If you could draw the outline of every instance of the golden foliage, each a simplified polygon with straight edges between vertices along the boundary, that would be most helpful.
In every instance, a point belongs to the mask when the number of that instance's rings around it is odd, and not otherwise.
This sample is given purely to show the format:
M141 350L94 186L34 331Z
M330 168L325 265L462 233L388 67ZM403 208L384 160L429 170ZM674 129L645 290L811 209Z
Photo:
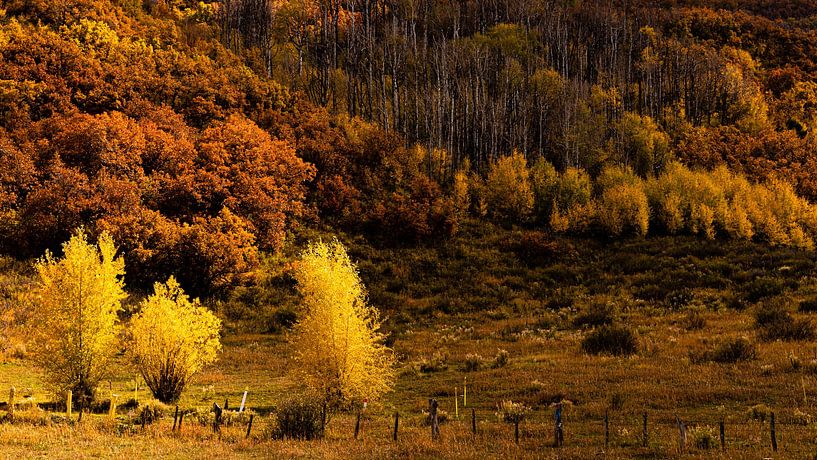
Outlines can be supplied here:
M502 157L492 163L485 184L485 197L489 211L493 217L500 219L517 220L525 220L533 209L534 197L530 182L526 159L522 153L515 151L512 155Z
M105 232L100 236L97 245L91 244L83 231L79 231L62 247L64 255L60 260L49 252L36 263L38 282L34 294L34 312L32 316L31 343L34 359L43 370L47 381L58 394L68 390L74 391L75 400L92 397L96 385L106 375L110 361L115 351L119 327L118 313L122 309L121 302L125 297L123 286L124 264L122 259L116 256L116 249L112 239Z
M131 321L129 331L128 352L148 386L156 398L165 403L176 402L192 377L206 365L214 362L221 347L219 337L221 322L214 314L200 305L196 298L192 302L172 276L165 284L159 283L154 284L154 293L142 302L140 311Z
M628 170L621 168L605 168L598 180L598 184L602 189L598 210L599 223L613 236L619 236L626 231L631 231L641 236L645 236L648 230L650 213L643 181Z
M365 291L354 265L340 242L334 240L328 244L321 241L313 243L303 252L294 272L303 303L301 318L294 330L294 344L296 352L297 366L309 388L334 405L375 401L391 389L395 378L393 353L382 343L383 335L377 332L380 322L377 310L367 304Z
M647 184L647 194L657 222L670 233L685 231L712 239L720 232L730 237L748 239L757 238L773 244L788 245L805 248L813 248L817 227L815 220L815 207L797 195L791 185L779 179L773 179L764 183L752 183L744 177L728 170L724 165L710 172L691 170L679 164L671 164L663 175L649 180Z

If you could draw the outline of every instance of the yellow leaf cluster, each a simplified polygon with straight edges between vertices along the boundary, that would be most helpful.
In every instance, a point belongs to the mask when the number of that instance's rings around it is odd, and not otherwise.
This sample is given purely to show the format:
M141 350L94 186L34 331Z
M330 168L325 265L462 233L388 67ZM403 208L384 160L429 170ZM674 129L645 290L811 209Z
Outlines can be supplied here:
M155 283L154 293L142 302L140 311L130 322L128 352L136 365L149 388L158 399L167 403L176 401L193 376L206 365L212 363L221 349L221 344L219 338L221 322L214 314L200 305L197 299L192 302L172 276L166 283Z

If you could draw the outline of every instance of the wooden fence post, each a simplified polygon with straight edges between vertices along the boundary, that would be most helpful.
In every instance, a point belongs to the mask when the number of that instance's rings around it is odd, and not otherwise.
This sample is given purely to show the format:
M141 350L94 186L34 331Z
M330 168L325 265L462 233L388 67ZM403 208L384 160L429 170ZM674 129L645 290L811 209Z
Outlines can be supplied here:
M515 416L514 419L514 434L515 444L519 445L519 423L520 421L519 416Z
M721 420L720 423L720 441L722 449L722 451L726 451L725 436L725 424L723 420Z
M179 420L177 428L177 432L181 433L181 429L184 416L184 412L182 411L179 416Z
M643 442L643 447L648 447L648 440L649 442L648 433L648 416L646 412L644 412L643 415L643 439L642 444Z
M173 432L176 430L179 412L179 408L177 404L175 408L174 419L172 429L171 431Z
M397 442L398 438L399 418L399 412L395 412L394 422L393 441Z
M67 393L66 408L66 412L67 418L71 419L70 418L72 414L72 391L68 389Z
M564 445L564 439L562 419L562 410L563 406L561 402L555 405L555 428L554 435L555 441L554 443L556 447L560 447Z
M114 419L116 418L116 408L118 395L111 394L109 409L109 418Z
M605 450L609 448L609 416L607 411L605 412L604 421L604 426L605 446Z
M13 385L10 389L9 395L8 408L8 414L10 419L13 420L14 416L15 402L15 396L16 390L14 386Z
M676 421L679 431L679 453L683 453L685 449L686 441L686 428L684 424L676 414Z
M246 434L246 438L249 439L251 432L254 416L254 414L250 414L250 416L249 420Z
M221 417L223 410L217 403L213 403L213 412L215 413L213 425L213 432L220 432L220 427Z
M777 452L778 448L776 437L775 420L775 415L773 411L771 414L770 420L770 424L771 438L773 451Z
M455 385L455 418L459 419L458 410L458 389Z
M242 397L241 404L239 410L239 412L243 412L245 408L245 405L247 397L248 392L245 388L245 390Z
M429 409L432 439L437 440L440 434L438 416L438 400L431 398L433 399L429 399Z
M357 440L359 435L360 426L361 418L361 414L358 410L357 414L355 426L354 431L354 439Z
M472 435L475 437L477 433L477 428L476 421L475 410L473 407L471 410L471 421Z

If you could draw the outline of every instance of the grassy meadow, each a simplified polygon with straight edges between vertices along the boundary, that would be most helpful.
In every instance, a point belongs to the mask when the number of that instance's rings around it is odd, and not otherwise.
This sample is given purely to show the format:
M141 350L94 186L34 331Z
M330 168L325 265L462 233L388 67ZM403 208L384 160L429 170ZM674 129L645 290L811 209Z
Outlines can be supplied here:
M220 435L188 416L180 432L171 432L173 413L169 409L158 422L141 427L133 409L120 406L115 422L102 412L68 422L58 413L19 408L14 423L0 423L0 458L154 457L181 458L408 458L412 457L513 458L662 458L679 456L678 416L688 426L684 456L706 458L808 458L817 448L817 344L812 340L768 340L757 329L755 312L769 304L782 305L796 320L809 319L810 302L817 298L814 253L743 242L711 241L680 237L613 240L560 238L544 242L539 234L468 223L459 236L439 246L389 248L357 238L344 239L369 291L370 301L381 309L388 341L400 358L396 389L363 416L360 440L353 439L355 414L336 414L330 419L326 440L308 441L270 440L270 422L278 404L300 386L290 378L286 327L297 304L292 284L281 268L286 260L268 260L266 277L255 287L212 305L227 322L221 358L199 375L178 403L182 410L207 412L214 402L237 407L244 389L249 392L247 406L257 414L250 439L245 439L246 423L224 426ZM1 401L10 386L52 411L51 396L21 349L7 348L0 370ZM628 358L583 353L582 340L591 330L609 321L629 327L637 334L638 352ZM102 397L114 393L120 402L133 398L135 374L120 357L117 374L98 391ZM520 425L520 445L514 443L513 425L500 421L496 406L505 399L523 403L532 409ZM754 356L734 363L718 362L716 351L723 342L744 336L754 347ZM435 397L445 414L441 440L433 442L422 412ZM25 286L25 264L6 263L3 277L5 302L15 286ZM553 403L564 401L565 447L553 448ZM770 413L775 412L778 453L771 450ZM720 452L718 422L725 422L726 452ZM400 413L399 441L391 440L395 411ZM643 446L642 413L648 414L648 446ZM609 445L605 449L604 414L609 416ZM314 230L294 237L294 249L300 240L317 236ZM471 434L471 408L477 416L477 436ZM142 402L150 396L140 389L137 398ZM461 390L467 378L467 406Z

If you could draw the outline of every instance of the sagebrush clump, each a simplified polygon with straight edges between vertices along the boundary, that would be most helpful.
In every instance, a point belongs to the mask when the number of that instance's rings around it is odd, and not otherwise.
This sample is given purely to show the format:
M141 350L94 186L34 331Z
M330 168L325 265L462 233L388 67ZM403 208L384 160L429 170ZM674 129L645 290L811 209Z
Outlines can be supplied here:
M638 349L638 342L635 334L630 328L620 325L604 325L594 330L585 336L581 344L582 349L585 353L597 355L606 354L616 356L628 356L637 353Z

